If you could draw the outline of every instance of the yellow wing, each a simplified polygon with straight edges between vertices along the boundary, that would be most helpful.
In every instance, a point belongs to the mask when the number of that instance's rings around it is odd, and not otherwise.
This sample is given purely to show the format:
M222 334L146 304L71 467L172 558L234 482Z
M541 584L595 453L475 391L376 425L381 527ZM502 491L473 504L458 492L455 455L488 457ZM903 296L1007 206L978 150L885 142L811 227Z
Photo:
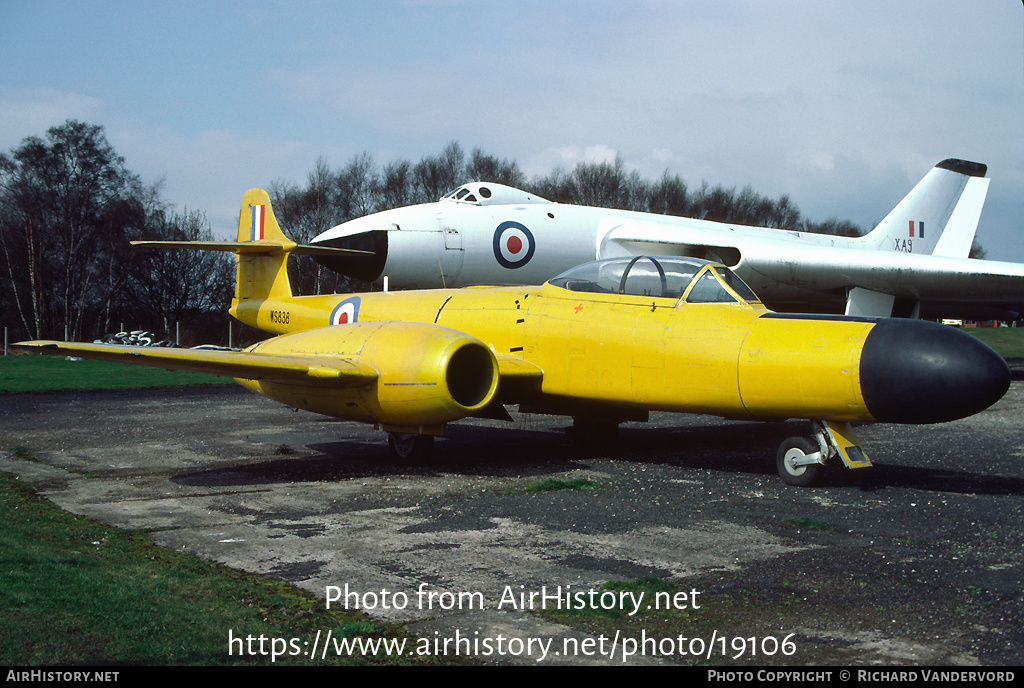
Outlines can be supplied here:
M140 347L38 340L16 343L13 348L47 354L66 355L175 370L205 373L243 379L337 386L365 384L378 378L377 370L363 363L335 357L261 354L257 352Z
M335 417L379 424L388 431L419 434L441 434L444 424L467 416L505 414L497 395L500 379L503 396L536 389L544 376L540 368L511 354L496 356L483 342L457 331L431 323L384 321L323 327L283 335L264 341L244 351L205 350L126 346L54 341L30 341L13 345L21 350L58 355L68 355L176 370L231 376L249 389L287 405Z

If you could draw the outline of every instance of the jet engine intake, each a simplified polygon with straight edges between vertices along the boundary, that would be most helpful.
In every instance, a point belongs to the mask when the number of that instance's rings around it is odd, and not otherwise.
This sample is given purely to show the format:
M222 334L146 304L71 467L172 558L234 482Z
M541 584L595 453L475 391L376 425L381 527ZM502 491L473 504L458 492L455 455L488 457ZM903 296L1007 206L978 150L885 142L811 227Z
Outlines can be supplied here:
M307 381L261 380L238 380L246 387L282 403L334 417L380 424L387 429L400 428L404 431L439 432L443 424L476 414L491 402L497 390L499 378L496 359L490 349L479 340L457 331L431 323L403 322L360 322L314 329L279 336L254 346L251 352L315 360L318 369L339 369L339 374L333 378L322 373Z

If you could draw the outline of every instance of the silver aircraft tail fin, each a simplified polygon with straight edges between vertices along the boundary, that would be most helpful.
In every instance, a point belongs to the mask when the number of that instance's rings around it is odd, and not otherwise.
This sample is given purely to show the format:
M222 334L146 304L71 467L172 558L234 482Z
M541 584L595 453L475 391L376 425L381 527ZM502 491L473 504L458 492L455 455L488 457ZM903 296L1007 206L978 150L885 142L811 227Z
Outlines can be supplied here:
M990 180L985 177L987 167L983 164L955 159L947 159L937 164L884 219L879 225L861 240L872 248L910 253L966 258L971 248Z

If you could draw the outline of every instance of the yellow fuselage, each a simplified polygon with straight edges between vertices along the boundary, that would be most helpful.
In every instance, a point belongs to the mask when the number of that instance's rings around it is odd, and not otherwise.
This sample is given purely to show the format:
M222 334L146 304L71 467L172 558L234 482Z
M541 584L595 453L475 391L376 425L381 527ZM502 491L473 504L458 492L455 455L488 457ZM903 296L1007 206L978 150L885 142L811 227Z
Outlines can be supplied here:
M679 299L575 292L548 284L530 288L477 288L283 298L234 302L232 315L263 330L281 334L325 327L336 305L358 298L357 322L404 321L434 323L479 339L497 356L499 368L520 359L542 371L537 385L503 384L498 397L502 403L519 403L552 413L603 412L629 417L651 410L704 413L739 418L764 419L797 417L844 421L873 419L865 405L858 378L861 347L874 322L776 318L759 303L691 304ZM329 330L323 330L323 352L331 351Z

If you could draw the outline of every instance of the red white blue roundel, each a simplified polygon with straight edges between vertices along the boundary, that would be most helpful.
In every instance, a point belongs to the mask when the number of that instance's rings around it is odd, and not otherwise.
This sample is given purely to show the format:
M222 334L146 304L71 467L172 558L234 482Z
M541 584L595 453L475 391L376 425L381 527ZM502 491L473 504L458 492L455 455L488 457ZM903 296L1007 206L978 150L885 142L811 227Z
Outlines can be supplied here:
M358 315L360 304L360 297L351 297L337 304L332 311L330 317L330 324L334 325L354 323L358 320Z
M493 239L493 249L496 260L503 267L513 269L521 267L527 264L533 256L535 249L535 240L529 229L520 223L513 221L507 221L502 223L496 228Z

